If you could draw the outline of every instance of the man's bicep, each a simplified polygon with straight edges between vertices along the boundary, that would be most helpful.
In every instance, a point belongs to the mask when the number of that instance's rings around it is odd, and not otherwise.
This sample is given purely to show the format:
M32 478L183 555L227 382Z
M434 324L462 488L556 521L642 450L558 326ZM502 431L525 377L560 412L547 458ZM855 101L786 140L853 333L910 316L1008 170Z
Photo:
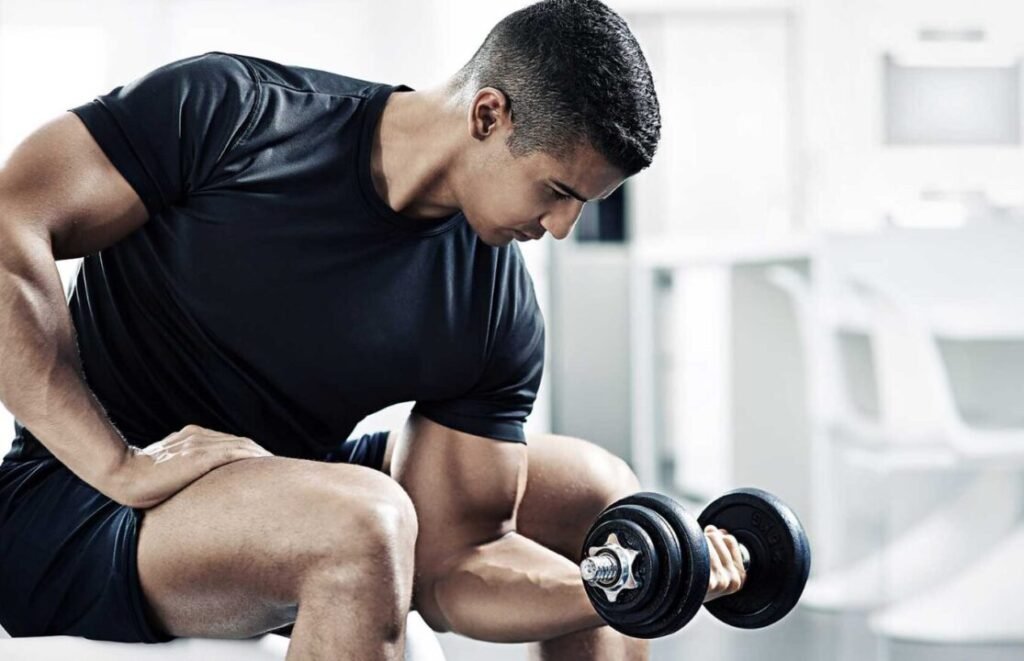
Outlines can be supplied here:
M415 412L409 417L396 443L391 465L391 475L406 489L417 508L421 530L426 526L443 526L450 531L452 546L486 543L515 529L515 513L525 488L527 467L526 444L496 440L454 430Z

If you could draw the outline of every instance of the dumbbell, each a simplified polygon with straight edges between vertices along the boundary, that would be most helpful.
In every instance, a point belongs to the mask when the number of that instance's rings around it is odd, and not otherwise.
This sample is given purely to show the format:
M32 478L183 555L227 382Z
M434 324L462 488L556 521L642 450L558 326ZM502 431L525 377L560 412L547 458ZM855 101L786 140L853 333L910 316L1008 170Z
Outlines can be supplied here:
M771 493L749 487L732 491L711 502L696 519L674 500L658 493L642 492L621 499L603 510L589 531L584 543L580 570L586 591L597 613L613 628L633 638L656 638L676 632L692 619L705 600L710 578L710 553L703 530L707 524L722 528L738 540L748 577L739 592L710 601L705 607L718 619L733 626L749 629L765 627L784 617L797 604L810 571L810 547L802 524L791 509Z

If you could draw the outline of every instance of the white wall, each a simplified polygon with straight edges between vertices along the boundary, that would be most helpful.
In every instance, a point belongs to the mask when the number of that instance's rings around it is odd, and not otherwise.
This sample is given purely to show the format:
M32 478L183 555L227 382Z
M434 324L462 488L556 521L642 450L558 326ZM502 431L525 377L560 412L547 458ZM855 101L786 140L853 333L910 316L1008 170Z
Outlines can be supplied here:
M802 225L794 162L799 146L796 141L798 72L792 54L796 39L794 15L787 9L723 10L675 9L634 15L631 23L652 67L663 117L662 140L652 168L636 178L633 200L634 237L679 237L679 242L698 235L744 236L785 233Z
M1018 147L883 147L882 142L882 53L889 51L904 57L950 61L949 54L966 59L980 55L1008 63L1024 54L1024 6L1013 0L879 0L806 0L802 4L801 56L805 85L803 90L806 154L802 174L806 181L808 226L820 229L865 230L879 227L887 213L897 215L917 199L922 188L988 190L992 196L1018 205L1024 203L1024 191L1019 184L1024 173L1024 152ZM976 45L923 44L916 38L919 28L980 27L986 31L986 41Z
M1007 65L1024 55L1024 5L1012 0L620 0L613 5L631 17L652 65L665 112L663 149L651 171L636 177L652 199L638 209L641 223L689 236L715 234L737 227L745 237L753 233L772 235L779 229L866 231L882 226L888 217L895 223L912 221L909 215L933 211L919 202L922 190L982 190L998 203L1024 205L1024 191L1018 183L1024 171L1024 152L1018 147L884 147L883 142L883 54L920 62L987 61ZM985 40L976 44L924 43L917 36L923 28L984 30ZM766 24L785 19L789 43L776 42ZM737 220L736 210L746 201L754 211ZM788 114L789 125L771 120L781 109ZM790 131L775 144L765 132ZM793 149L788 157L780 151L780 143Z

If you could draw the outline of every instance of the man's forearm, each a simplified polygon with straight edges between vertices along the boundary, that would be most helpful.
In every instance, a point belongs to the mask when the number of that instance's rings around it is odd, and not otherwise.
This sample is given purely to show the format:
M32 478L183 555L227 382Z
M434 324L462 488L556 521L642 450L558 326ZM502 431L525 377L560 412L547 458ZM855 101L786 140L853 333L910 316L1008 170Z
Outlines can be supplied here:
M127 446L85 383L81 373L70 317L57 270L46 239L26 230L16 230L0 227L0 398L10 411L38 437L55 456L86 482L103 491L107 487L106 480L125 453ZM0 222L11 222L10 218L0 218Z
M496 642L524 642L545 640L577 631L601 626L603 622L594 610L584 590L577 566L558 554L517 533L510 533L497 540L472 549L434 583L433 598L451 630L475 639Z

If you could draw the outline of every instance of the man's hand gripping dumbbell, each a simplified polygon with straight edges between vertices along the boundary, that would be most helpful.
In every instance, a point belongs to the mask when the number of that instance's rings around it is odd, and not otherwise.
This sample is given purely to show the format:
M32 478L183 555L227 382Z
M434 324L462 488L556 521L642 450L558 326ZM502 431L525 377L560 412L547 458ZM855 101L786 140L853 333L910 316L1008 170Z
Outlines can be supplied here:
M647 491L621 499L602 511L585 540L580 568L586 591L596 611L609 625L628 636L651 638L672 634L686 624L706 601L708 610L724 623L743 628L760 628L778 621L795 606L805 585L810 567L810 548L804 529L791 509L771 494L757 489L737 489L713 501L696 520L671 498Z

